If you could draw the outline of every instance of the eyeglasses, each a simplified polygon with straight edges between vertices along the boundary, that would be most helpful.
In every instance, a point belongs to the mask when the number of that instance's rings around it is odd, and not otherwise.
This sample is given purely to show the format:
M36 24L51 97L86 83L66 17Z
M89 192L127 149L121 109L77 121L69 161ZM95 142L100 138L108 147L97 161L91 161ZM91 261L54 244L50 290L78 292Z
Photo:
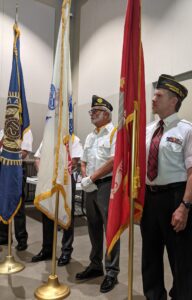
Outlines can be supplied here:
M99 111L103 111L105 110L97 109L92 109L88 111L89 115L95 114Z

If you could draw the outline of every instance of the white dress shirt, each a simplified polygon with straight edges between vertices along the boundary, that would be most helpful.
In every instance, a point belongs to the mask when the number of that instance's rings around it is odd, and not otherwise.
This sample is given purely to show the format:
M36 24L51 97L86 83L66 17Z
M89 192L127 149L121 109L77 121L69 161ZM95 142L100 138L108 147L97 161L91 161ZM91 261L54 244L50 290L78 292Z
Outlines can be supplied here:
M72 140L71 156L73 158L79 158L81 157L83 153L83 148L80 140L75 134L74 139L75 140Z
M180 120L176 112L170 116L164 119L164 130L163 135L161 139L159 147L158 162L158 176L151 182L146 176L146 184L151 185L165 185L171 183L178 182L187 181L187 171L192 165L192 124L185 120ZM147 125L146 137L146 141L147 161L148 163L148 157L151 140L152 136L154 132L158 126L158 121L156 121Z
M24 151L32 152L32 149L33 137L31 129L29 129L29 130L25 132L22 143L21 144L21 150L26 150ZM0 141L3 138L4 134L4 130L2 130L4 129L0 130ZM0 151L1 153L1 148Z
M0 131L0 140L2 140L4 134L4 130L2 128Z
M105 163L112 157L114 157L115 153L116 131L114 134L111 141L111 137L113 130L114 132L114 126L110 121L105 127L101 128L99 132L95 129L93 132L88 135L85 142L83 154L81 160L86 163L86 176L90 176L99 168ZM103 177L113 176L112 175L112 173L110 173Z
M35 158L40 158L41 156L41 154L43 142L41 142L41 143L34 155Z
M72 139L71 156L71 158L79 158L81 157L83 152L83 148L80 140L77 136L74 135L74 139ZM41 157L41 154L43 143L42 141L39 147L34 155L34 157L39 158Z

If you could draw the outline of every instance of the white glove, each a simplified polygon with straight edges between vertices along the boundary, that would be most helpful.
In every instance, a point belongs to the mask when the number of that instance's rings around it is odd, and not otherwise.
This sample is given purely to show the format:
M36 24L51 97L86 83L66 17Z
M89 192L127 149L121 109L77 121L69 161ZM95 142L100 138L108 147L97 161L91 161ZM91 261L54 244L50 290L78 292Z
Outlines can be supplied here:
M92 184L93 182L90 177L91 176L82 178L81 183L82 188L85 188Z
M81 186L83 191L88 192L92 192L98 189L96 184L94 184L90 177L90 176L88 177L84 177L81 182Z
M96 190L98 190L97 185L93 183L87 187L85 191L88 192L86 193L92 192Z

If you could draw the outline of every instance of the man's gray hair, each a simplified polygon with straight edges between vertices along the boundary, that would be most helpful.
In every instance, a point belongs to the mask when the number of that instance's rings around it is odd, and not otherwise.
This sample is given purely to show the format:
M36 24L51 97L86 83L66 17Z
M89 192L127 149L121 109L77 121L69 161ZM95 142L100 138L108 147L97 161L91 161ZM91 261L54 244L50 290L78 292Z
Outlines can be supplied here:
M112 113L107 107L103 107L103 111L106 111L108 114L110 122L112 119Z

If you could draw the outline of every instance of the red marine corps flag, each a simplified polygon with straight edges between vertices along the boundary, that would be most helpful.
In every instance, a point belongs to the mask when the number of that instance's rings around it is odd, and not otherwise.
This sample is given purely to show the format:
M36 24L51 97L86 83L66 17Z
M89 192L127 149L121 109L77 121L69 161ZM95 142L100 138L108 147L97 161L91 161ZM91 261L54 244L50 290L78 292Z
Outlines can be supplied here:
M108 216L107 233L107 247L109 253L125 228L129 225L130 219L130 215L131 179L133 174L134 187L132 192L132 196L135 201L134 219L138 221L141 217L144 200L146 162L145 151L145 132L146 122L145 99L144 66L143 55L141 41L141 9L140 0L129 0L127 9L125 22L122 61L120 88L119 109L118 130L117 137L113 173L112 187L111 192ZM134 156L135 156L133 171L131 167L132 159L132 131L134 117L136 122Z

